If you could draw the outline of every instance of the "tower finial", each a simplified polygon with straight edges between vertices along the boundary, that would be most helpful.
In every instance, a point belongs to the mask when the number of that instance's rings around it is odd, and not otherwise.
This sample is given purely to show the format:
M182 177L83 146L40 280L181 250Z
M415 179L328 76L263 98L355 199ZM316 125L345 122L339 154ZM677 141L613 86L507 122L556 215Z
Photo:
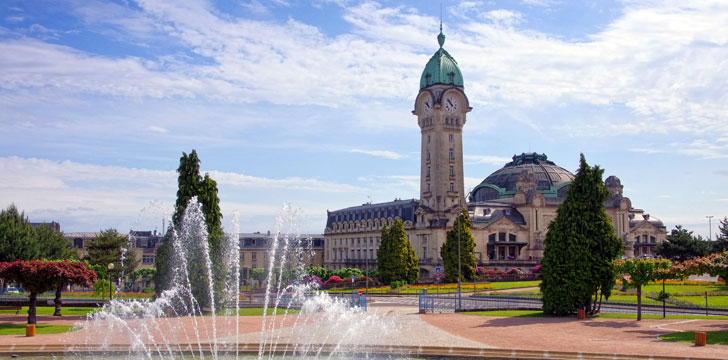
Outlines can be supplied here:
M437 37L440 48L442 48L444 44L445 40L445 36L442 31L442 0L440 2L440 32Z

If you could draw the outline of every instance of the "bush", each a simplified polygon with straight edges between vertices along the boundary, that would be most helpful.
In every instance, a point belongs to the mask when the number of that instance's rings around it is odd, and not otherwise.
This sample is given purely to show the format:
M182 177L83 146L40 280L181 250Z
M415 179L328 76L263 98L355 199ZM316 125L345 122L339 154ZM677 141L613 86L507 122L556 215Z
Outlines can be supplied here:
M517 268L512 268L506 273L509 274L513 274L518 275L523 274L523 271L521 269Z
M148 287L144 287L142 290L143 293L154 293L154 291L155 291L153 287L147 286Z
M541 264L537 265L532 268L531 268L530 272L533 273L540 273L541 269L541 265L539 265Z
M397 289L403 286L407 285L407 281L403 280L397 280L399 281L394 281L390 284L390 288L393 289Z
M317 287L320 287L323 283L319 277L315 275L310 275L312 276L308 276L304 279L304 283L307 284L316 284Z
M486 274L486 269L483 267L477 266L475 269L476 276L477 275L482 275Z
M110 282L106 279L102 279L95 282L93 286L94 290L94 294L99 294L108 293L109 291ZM112 293L115 290L112 283L111 288Z
M343 281L342 278L336 275L331 275L324 283L324 284L328 284L339 283Z

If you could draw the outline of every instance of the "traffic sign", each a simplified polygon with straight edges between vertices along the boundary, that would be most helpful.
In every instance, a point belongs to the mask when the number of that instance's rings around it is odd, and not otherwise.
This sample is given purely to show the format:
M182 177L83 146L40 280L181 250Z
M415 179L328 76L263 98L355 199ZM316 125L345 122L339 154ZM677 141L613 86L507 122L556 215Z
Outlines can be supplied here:
M356 276L352 275L351 280L353 283L355 281L355 277Z
M440 267L436 267L436 273L438 273L439 275L440 271Z
M360 296L362 296L362 292L360 289L358 292L359 297Z

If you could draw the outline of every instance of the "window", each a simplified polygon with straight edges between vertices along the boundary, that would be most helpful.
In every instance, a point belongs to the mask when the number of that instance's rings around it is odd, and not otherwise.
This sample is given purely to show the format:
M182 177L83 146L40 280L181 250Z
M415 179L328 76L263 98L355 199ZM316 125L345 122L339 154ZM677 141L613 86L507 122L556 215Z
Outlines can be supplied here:
M656 243L656 238L654 236L650 236L650 243Z
M430 192L431 190L430 183L427 183L427 192Z
M256 252L252 252L251 255L251 259L253 260L257 260L257 254Z
M241 252L240 255L240 260L245 260L245 252Z
M431 143L431 135L427 135L427 143Z
M648 236L646 235L642 235L642 241L643 243L647 243L648 241Z
M424 234L423 237L422 243L423 241L423 243L427 243L428 241L428 234Z
M454 192L455 191L454 187L454 183L450 183L450 192Z
M374 249L370 249L370 258L373 259L375 258L374 253Z
M455 176L454 170L454 166L450 166L450 176Z
M500 233L498 234L499 236L499 241L501 242L505 242L506 240L506 233Z
M144 255L142 258L142 263L145 264L153 264L154 262L154 256L150 255Z
M496 241L496 234L494 233L489 235L489 242L491 242L491 243Z
M429 161L430 161L431 158L430 153L428 150L426 160Z
M452 161L454 158L454 154L453 149L449 149L449 157Z
M514 234L510 234L508 235L509 237L509 242L516 242L516 235Z
M429 165L427 168L426 175L426 177L430 177L430 171L431 169Z
M635 239L634 237L635 243L639 243L640 241L640 236L636 236Z
M451 142L452 144L453 140L453 134L449 134L449 142Z

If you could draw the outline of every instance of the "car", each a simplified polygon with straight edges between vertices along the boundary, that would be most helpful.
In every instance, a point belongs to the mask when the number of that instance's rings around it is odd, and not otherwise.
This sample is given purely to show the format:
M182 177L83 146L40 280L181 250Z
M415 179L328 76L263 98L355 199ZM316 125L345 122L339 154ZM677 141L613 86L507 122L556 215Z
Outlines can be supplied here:
M8 287L6 292L9 294L19 294L20 292L17 288L13 287Z

